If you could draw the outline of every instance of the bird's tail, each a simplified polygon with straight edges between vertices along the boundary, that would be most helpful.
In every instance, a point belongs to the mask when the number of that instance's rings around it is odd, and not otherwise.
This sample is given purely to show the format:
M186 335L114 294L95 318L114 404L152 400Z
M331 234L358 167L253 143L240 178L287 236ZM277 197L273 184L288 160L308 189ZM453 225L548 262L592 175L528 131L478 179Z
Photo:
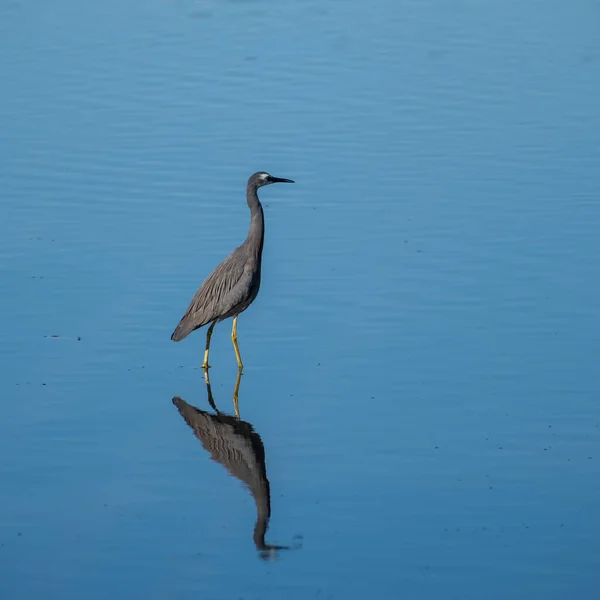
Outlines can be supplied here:
M179 342L189 335L189 333L194 329L187 323L186 323L185 319L182 319L172 334L171 340L175 342Z

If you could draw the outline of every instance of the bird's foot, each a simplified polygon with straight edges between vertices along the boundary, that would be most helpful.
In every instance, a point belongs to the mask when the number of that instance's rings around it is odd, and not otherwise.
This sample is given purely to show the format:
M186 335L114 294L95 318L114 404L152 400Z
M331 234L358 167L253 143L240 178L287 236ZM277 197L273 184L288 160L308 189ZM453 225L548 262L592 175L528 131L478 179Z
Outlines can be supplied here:
M206 372L211 366L207 363L205 363L201 365L201 369L205 370Z

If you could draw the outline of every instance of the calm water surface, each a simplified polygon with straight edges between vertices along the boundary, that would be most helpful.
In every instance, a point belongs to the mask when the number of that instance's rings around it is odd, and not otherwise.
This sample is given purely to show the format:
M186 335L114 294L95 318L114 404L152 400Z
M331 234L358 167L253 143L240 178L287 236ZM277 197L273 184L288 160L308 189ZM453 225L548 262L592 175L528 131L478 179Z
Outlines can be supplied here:
M596 598L600 584L600 410L599 406L600 110L598 3L426 2L159 0L87 3L59 0L52 2L4 2L0 10L0 280L2 405L0 416L0 594L3 599L149 598L158 599ZM245 236L249 219L243 195L246 177L257 169L297 180L295 185L263 189L267 226L262 289L256 302L239 320L239 342L246 365L239 389L240 422L232 418L236 367L227 321L214 329L210 402L201 371L203 331L175 346L169 336L201 281Z

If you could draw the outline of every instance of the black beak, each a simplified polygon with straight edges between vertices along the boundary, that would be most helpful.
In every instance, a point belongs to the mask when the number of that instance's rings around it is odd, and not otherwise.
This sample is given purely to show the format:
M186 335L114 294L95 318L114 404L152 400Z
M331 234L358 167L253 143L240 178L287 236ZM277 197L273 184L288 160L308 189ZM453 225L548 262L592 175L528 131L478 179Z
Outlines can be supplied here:
M270 176L269 181L272 183L295 183L293 180L289 179L281 178Z

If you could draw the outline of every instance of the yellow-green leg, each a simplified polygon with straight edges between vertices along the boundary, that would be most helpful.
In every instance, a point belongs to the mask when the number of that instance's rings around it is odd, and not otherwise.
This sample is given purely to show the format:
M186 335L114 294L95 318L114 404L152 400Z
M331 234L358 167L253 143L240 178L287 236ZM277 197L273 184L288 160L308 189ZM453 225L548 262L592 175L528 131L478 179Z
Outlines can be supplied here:
M233 321L231 337L235 352L238 366L239 370L243 368L243 365L237 342L237 321L238 317L236 316Z
M239 407L238 402L238 398L240 385L242 372L241 366L238 371L236 382L233 394L233 400L235 413L237 418L240 419Z
M214 321L210 326L207 331L206 342L206 346L204 356L204 360L201 368L206 370L211 367L208 363L210 343L212 332L217 321Z

